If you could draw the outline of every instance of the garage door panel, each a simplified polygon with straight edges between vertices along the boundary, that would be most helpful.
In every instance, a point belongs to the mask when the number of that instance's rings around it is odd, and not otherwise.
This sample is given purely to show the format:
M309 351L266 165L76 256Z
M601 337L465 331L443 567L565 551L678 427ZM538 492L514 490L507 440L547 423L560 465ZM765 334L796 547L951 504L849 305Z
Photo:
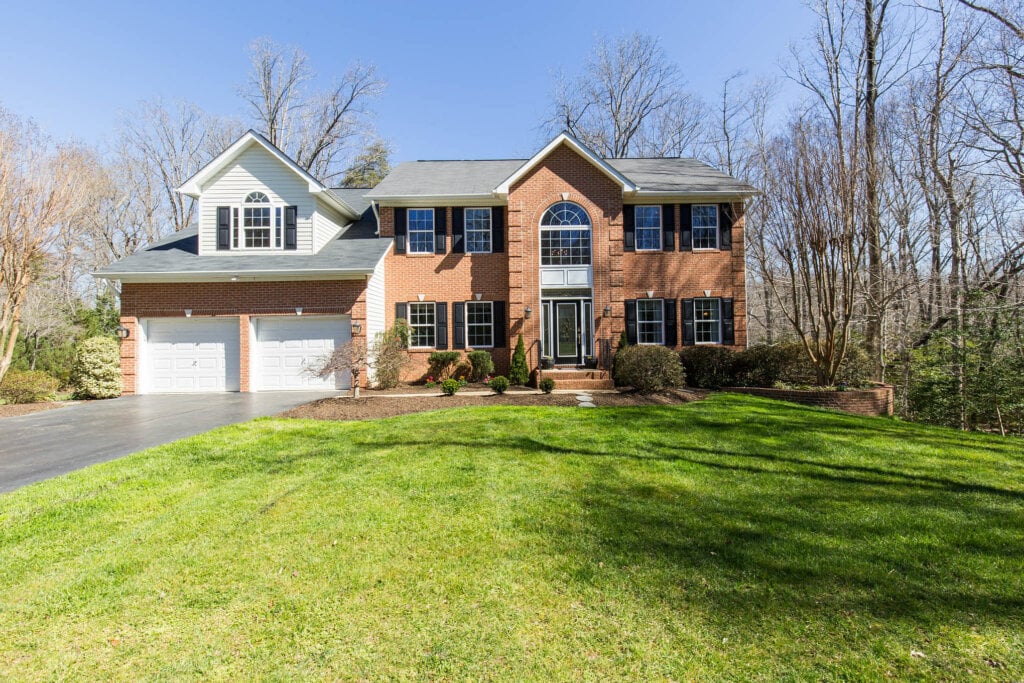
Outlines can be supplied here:
M239 327L237 318L154 318L143 321L146 333L144 373L141 384L146 392L197 392L238 391L240 387L239 378Z
M256 359L254 364L260 390L338 389L347 387L349 383L348 373L338 381L333 377L322 379L312 374L308 369L328 357L333 350L350 339L350 320L346 318L320 317L301 318L264 318L256 320Z

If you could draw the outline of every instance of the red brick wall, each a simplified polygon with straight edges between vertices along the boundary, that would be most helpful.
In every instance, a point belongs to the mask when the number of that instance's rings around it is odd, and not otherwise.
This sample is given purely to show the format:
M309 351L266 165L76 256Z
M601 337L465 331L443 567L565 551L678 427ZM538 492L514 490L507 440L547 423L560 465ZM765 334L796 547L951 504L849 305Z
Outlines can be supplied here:
M894 394L892 386L887 385L865 390L833 391L796 390L765 388L749 388L741 387L724 389L723 391L746 394L817 407L834 409L854 414L869 416L892 416L894 409Z
M303 307L303 315L350 315L353 321L365 324L366 312L365 298L366 280L332 280L327 281L225 282L203 283L124 283L121 294L121 324L130 330L130 336L121 343L121 362L123 378L123 394L134 394L137 388L137 342L139 338L138 319L150 317L184 317L186 308L191 309L193 317L223 316L238 316L240 328L240 378L242 391L249 391L249 316L295 315L295 307Z

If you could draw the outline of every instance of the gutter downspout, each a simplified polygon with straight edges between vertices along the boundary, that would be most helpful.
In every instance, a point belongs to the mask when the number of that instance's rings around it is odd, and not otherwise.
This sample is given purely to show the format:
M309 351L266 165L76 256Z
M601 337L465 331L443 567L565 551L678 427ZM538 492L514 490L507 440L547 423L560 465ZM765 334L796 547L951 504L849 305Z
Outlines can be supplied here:
M375 235L379 237L380 235L380 215L378 209L377 203L371 200L371 207L373 211L376 221L377 229L376 227Z

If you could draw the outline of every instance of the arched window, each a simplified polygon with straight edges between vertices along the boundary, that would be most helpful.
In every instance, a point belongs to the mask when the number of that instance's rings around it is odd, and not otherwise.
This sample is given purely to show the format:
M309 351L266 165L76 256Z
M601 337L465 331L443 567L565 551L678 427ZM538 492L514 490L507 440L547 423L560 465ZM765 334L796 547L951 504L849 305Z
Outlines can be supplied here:
M245 248L271 248L272 208L269 197L264 193L256 191L247 195L243 203L243 231Z
M591 261L591 221L585 210L577 204L563 201L553 205L546 210L541 219L541 265L589 265Z

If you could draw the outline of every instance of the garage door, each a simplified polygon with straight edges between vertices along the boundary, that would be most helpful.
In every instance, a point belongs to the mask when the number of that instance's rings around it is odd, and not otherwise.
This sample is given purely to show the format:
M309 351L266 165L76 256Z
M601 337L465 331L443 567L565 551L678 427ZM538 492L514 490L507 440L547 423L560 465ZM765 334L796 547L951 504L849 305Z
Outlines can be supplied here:
M154 318L143 321L146 340L142 361L144 372L142 379L143 392L151 393L180 393L236 391L240 390L239 375L239 323L237 318Z
M342 372L343 377L320 379L308 370L331 354L335 348L348 341L351 336L350 320L346 317L276 317L256 319L255 323L256 345L254 377L258 378L257 389L262 391L325 389L341 389L350 387L350 375Z

